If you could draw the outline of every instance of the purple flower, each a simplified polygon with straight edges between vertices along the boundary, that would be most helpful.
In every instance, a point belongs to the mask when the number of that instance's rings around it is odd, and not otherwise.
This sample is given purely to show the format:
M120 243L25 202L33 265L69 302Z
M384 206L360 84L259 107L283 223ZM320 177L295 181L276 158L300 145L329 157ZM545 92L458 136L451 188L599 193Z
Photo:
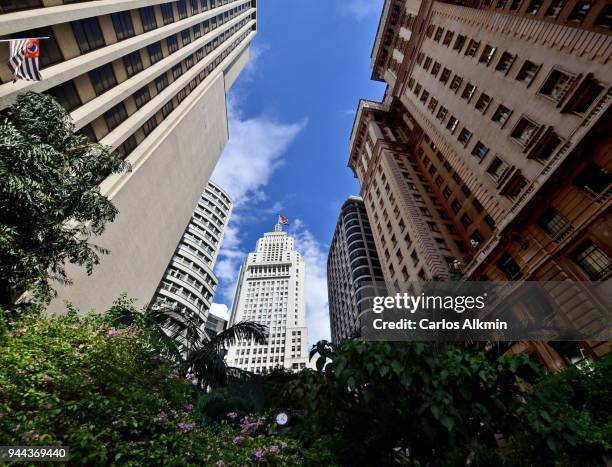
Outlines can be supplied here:
M167 416L165 412L163 411L162 411L158 413L159 414L155 417L155 421L158 423L164 423L166 419Z
M177 379L179 377L179 373L178 370L174 369L169 373L168 378L171 379Z
M109 330L107 334L108 337L114 337L118 335L119 333L119 331L112 329L113 330Z
M216 466L221 467L225 466L225 464L223 460L219 459L215 464Z
M53 380L53 378L51 376L45 375L43 376L42 376L41 380L45 382L52 382Z
M278 454L280 452L280 448L278 446L274 445L268 448L268 451L273 454Z
M195 424L190 422L180 422L179 424L178 422L178 427L181 429L182 433L188 433L192 431L195 426Z
M231 421L237 420L236 419L238 415L237 414L237 413L232 411L227 413L227 418Z
M193 409L193 405L191 404L187 404L184 406L184 410L186 414L190 413Z
M263 449L262 451L261 449L254 452L254 455L257 460L262 460L264 456L265 453Z
M233 444L237 446L241 445L243 443L245 438L242 436L236 436L233 440Z

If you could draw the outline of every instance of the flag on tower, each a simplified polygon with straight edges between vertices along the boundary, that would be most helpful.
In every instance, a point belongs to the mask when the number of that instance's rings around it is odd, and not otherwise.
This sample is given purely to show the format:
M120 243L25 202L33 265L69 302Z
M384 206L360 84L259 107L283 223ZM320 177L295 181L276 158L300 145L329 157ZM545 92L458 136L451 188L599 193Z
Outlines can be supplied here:
M21 79L35 81L40 81L42 78L40 73L38 60L39 56L39 39L27 38L25 39L15 39L10 41L10 50L9 67L11 70L15 81Z
M281 214L279 214L278 217L278 224L287 225L289 224L288 218Z

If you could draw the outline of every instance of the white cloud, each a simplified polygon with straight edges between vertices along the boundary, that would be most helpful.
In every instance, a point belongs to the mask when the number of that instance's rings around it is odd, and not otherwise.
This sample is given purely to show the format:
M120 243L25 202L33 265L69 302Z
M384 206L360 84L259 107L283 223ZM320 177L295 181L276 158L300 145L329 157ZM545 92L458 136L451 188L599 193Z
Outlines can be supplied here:
M348 16L358 21L361 21L369 16L379 16L382 10L382 0L340 0L338 7L339 13L344 16Z
M289 229L290 234L294 236L295 240L296 250L300 252L302 257L306 264L306 285L305 290L307 323L309 335L309 346L323 339L330 340L330 335L326 267L327 261L327 248L319 242L300 219L295 219Z
M213 303L211 306L210 313L227 321L229 321L230 313L228 308L226 304L221 304Z

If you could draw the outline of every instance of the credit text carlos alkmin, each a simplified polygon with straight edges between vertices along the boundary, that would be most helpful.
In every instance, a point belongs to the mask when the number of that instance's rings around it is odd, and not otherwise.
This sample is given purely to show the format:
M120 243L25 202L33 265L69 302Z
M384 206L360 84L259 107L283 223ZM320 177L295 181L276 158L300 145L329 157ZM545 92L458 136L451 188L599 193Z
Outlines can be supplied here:
M393 296L377 296L373 298L373 313L380 314L386 311L395 311L406 312L412 315L418 312L436 311L453 312L459 315L467 311L472 313L485 309L487 294L486 292L481 295L471 296L428 296L423 293L419 295L413 295L406 293L398 293ZM381 317L375 317L372 321L372 327L376 330L459 330L463 329L474 330L503 330L508 329L508 323L497 319L493 321L484 321L477 318L467 318L462 321L456 321L456 316L451 316L450 319L444 319L434 320L430 318L422 318L418 319L402 318L388 321Z

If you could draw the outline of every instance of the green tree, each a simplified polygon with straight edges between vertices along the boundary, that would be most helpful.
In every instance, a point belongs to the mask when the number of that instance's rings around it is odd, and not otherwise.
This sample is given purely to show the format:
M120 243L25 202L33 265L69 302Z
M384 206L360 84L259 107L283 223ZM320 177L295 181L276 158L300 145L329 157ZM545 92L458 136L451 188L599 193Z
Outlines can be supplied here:
M0 112L0 305L10 306L16 297L29 288L35 286L47 293L52 293L50 278L70 283L65 271L66 261L84 266L90 274L100 255L108 251L89 242L91 236L102 234L106 223L114 220L118 212L109 199L99 192L99 183L108 176L129 169L128 164L109 147L89 142L86 136L75 133L75 127L68 113L51 96L29 92L18 96L16 103Z

